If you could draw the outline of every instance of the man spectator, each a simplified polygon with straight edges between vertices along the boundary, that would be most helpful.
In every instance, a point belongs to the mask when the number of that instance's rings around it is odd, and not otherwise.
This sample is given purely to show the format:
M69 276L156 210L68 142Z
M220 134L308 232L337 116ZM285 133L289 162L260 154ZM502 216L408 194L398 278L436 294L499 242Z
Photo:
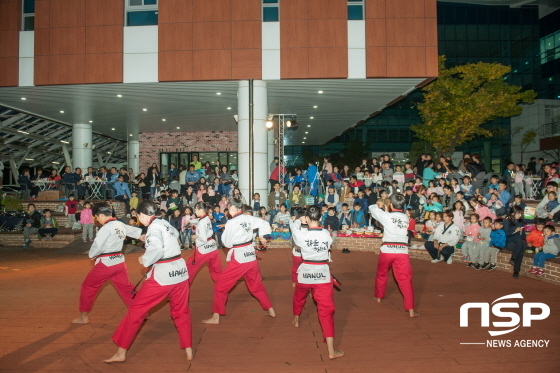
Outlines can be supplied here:
M284 165L279 163L274 169L270 175L269 180L269 181L271 185L271 191L275 190L274 189L274 185L279 183L280 182L279 177L280 171L283 170L283 174L285 175L286 174L286 170L284 166L282 166Z
M128 183L130 182L128 173L126 169L127 168L121 167L119 171L119 176L123 176L124 182Z
M278 165L279 161L279 157L274 157L274 159L270 164L269 169L269 171L271 174Z
M98 175L98 178L104 181L108 181L110 177L110 175L107 171L107 169L105 166L101 166L100 169L100 171ZM101 198L106 198L106 192L107 188L105 182L101 187L101 194L103 197Z
M187 171L185 166L184 165L180 165L179 167L180 171L178 179L179 180L180 188L180 195L183 196L186 190L186 177Z
M557 199L560 203L560 194L558 190L558 183L551 180L546 186L546 192L543 199L539 203L537 206L536 211L537 216L539 216L545 212L544 208L547 204L549 202L548 195L549 192L555 192L557 195ZM548 213L548 219L560 220L560 205Z
M531 156L530 161L527 166L527 172L529 172L534 175L537 173L536 169L537 165L536 158Z
M35 205L31 203L32 204L28 204L26 214L25 212L24 221L25 225L23 231L24 237L24 241L23 248L28 248L31 243L30 234L37 234L39 229L41 225L41 215L36 209Z
M117 178L117 182L114 183L113 186L115 190L115 194L114 199L125 203L126 209L126 213L129 214L130 212L130 201L131 195L130 191L126 182L124 182L124 177L120 174Z
M168 173L168 179L167 177L168 182L171 182L175 176L178 176L178 170L176 167L175 163L171 163L170 166Z
M453 191L452 187L446 184L443 188L444 195L441 198L444 211L447 210L452 210L453 206L457 199L455 194Z
M513 190L515 182L515 164L511 162L507 164L506 168L502 174L503 178L507 184L509 190Z
M18 178L18 182L22 190L23 198L27 200L30 196L32 185L30 177L30 173L28 168L24 168Z
M545 159L543 158L539 158L538 160L538 164L536 166L536 170L535 174L538 175L540 175L541 172L544 164L545 163Z
M490 190L488 194L487 193L485 197L488 201L493 193L498 196L498 200L502 202L504 206L496 210L496 215L501 216L505 215L509 209L509 203L513 196L507 191L507 184L504 180L500 180L498 186L498 190L493 190L495 189Z
M354 192L356 193L359 191L357 190L362 190L366 188L365 183L359 180L358 180L356 176L352 176L350 179L349 187L354 188Z
M195 167L192 163L189 166L189 171L186 173L185 180L187 186L192 186L196 191L196 185L200 179L200 173L195 171Z

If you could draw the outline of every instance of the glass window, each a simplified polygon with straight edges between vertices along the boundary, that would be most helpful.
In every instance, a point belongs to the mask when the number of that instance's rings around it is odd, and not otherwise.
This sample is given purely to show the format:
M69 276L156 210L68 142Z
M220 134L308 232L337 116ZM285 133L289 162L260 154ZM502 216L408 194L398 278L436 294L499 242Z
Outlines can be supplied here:
M26 16L28 17L24 17L23 30L24 31L33 31L34 29L34 16Z
M278 7L263 7L263 22L278 22L279 20L279 11Z
M278 0L263 0L263 4L269 4L273 3L277 4L278 2Z
M363 20L363 5L348 5L348 20Z
M35 4L35 0L24 0L22 3L22 30L25 31L33 31L34 29L34 18Z
M32 13L34 13L35 5L35 0L24 0L23 3L23 13L27 14Z
M139 26L158 25L158 11L157 0L125 0L126 8L126 26Z

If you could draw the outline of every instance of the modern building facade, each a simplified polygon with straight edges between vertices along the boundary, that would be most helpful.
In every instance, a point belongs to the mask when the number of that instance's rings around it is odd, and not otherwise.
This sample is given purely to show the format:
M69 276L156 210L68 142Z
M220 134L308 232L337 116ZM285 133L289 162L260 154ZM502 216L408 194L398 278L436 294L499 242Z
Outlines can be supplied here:
M264 124L270 114L295 114L301 128L286 135L286 145L303 144L322 145L437 76L436 0L308 0L0 0L0 104L77 128L98 131L129 142L129 164L138 171L155 162L168 163L198 153L214 158L226 157L228 164L239 167L241 189L248 192L248 162L252 154L255 174L267 175L273 141ZM73 156L86 166L96 161L93 150L78 144L81 138L72 142ZM253 190L266 192L265 178ZM251 115L254 122L253 142L249 142ZM4 148L6 158L12 154L10 148ZM253 102L251 114L249 108L250 93Z

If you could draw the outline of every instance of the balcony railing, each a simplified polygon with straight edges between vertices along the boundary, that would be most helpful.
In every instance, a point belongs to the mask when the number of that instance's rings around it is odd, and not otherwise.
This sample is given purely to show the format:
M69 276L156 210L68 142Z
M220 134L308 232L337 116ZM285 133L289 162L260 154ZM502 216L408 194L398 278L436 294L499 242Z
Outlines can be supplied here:
M560 136L560 121L557 121L545 124L540 127L540 137L543 138L549 137Z

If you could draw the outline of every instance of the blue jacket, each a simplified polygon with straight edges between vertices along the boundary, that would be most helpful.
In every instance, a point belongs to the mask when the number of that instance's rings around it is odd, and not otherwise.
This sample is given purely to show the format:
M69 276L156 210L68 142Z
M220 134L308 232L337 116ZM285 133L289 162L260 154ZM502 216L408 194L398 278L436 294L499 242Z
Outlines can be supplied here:
M185 180L187 183L192 182L198 182L200 178L200 174L198 172L194 171L193 172L189 171L186 173Z
M490 240L489 246L492 246L497 248L501 250L501 249L505 248L506 244L506 236L505 232L501 229L497 230L493 230L490 234L491 242Z
M217 232L224 229L217 226L224 224L228 221L225 219L225 215L222 213L217 213L213 212L212 214L214 218L213 229L214 232Z
M368 211L368 204L367 199L363 198L355 198L354 201L356 203L360 203L361 207L361 211L363 212Z
M173 181L173 177L176 176L178 176L178 169L176 168L172 168L174 169L169 169L168 177L168 181L170 182Z
M425 168L423 172L423 185L426 187L428 187L428 182L434 179L435 177L441 175L433 170L434 169L429 168Z
M302 175L297 175L293 177L292 182L294 184L300 184L300 185L305 183L305 177Z
M504 191L501 191L498 197L498 201L499 200L504 204L504 208L507 210L509 209L509 203L512 198L512 195L506 190L502 190ZM485 195L485 197L488 201L490 199L491 195L490 193L489 193Z
M18 179L18 183L21 184L26 185L29 190L32 186L32 184L29 176L27 175L20 174L19 178Z
M308 180L311 183L318 183L318 177L317 172L318 174L317 166L313 165L310 165L308 168L307 172Z
M357 223L359 227L365 227L366 225L365 216L363 211L352 210L351 213L351 222L352 224Z
M109 173L108 180L109 184L110 184L114 185L118 180L119 173L115 173L113 174Z
M117 181L114 185L113 183L113 187L115 190L115 197L117 196L121 196L125 195L129 198L131 198L131 194L128 186L126 182L123 182L121 183Z

